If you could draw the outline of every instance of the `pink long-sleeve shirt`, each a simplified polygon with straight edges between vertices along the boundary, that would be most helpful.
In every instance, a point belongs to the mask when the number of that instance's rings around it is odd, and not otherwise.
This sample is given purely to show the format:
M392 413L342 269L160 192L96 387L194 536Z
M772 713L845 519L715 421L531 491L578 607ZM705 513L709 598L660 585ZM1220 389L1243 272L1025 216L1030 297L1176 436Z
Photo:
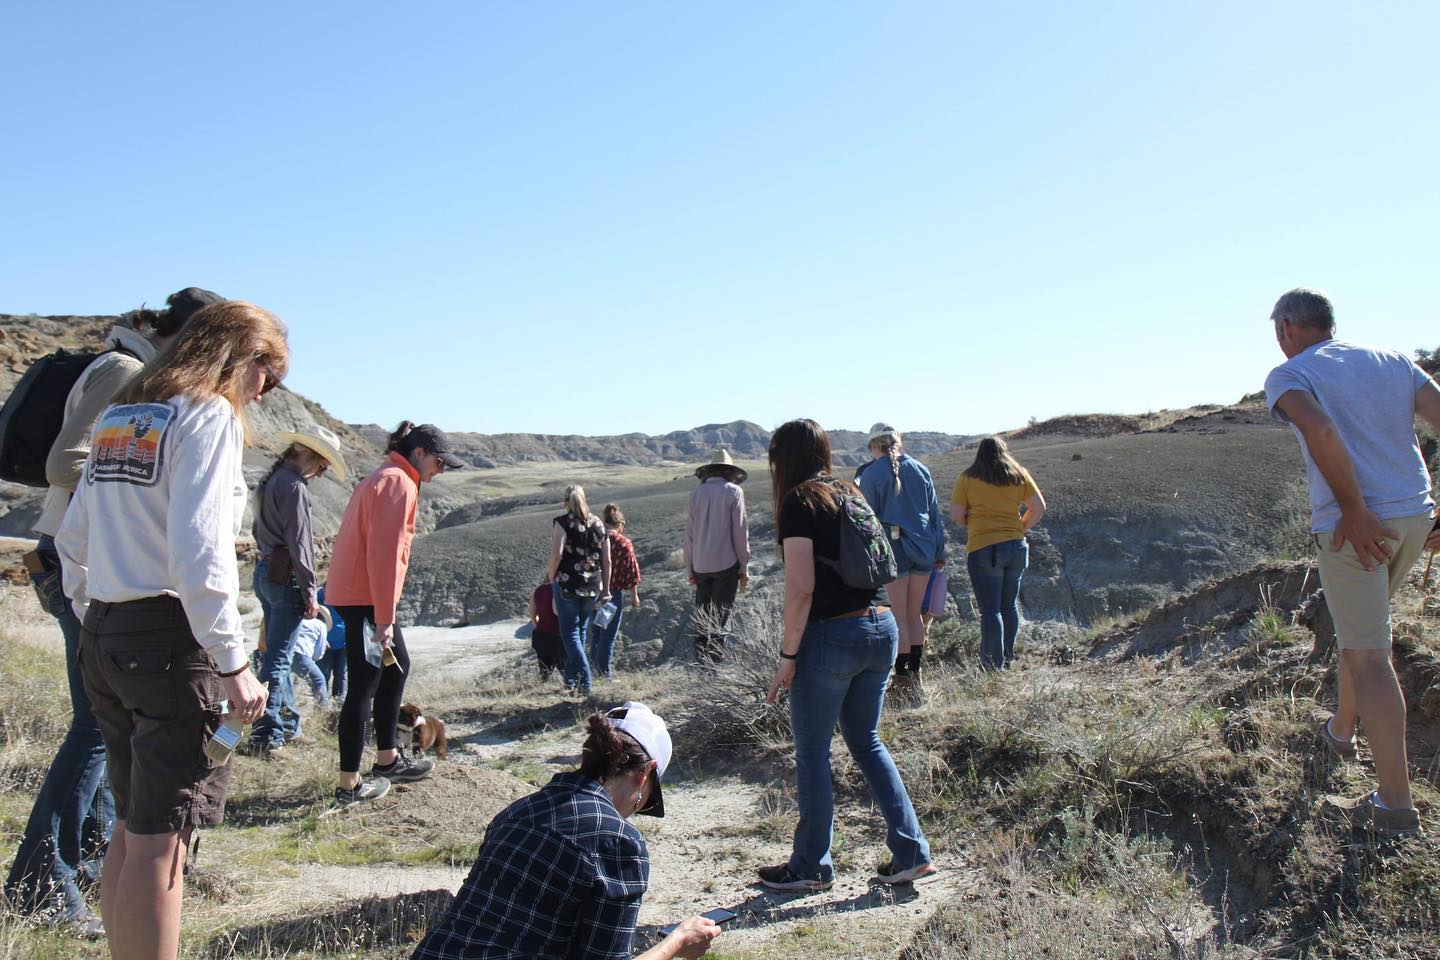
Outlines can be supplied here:
M751 557L748 539L748 528L743 490L722 477L710 477L696 487L690 496L684 543L684 553L688 569L693 573L717 573L728 569L738 564L744 574Z

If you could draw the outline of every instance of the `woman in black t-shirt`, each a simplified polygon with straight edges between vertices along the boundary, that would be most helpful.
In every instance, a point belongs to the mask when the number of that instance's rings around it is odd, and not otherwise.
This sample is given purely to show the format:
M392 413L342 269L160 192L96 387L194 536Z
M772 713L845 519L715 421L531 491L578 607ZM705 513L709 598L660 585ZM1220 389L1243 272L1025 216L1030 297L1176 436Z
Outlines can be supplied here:
M796 755L799 821L789 862L760 869L761 882L770 889L823 890L833 885L834 871L830 853L833 823L830 747L837 721L851 754L867 780L874 803L885 816L890 860L878 869L878 879L890 884L906 883L936 872L927 842L891 756L877 735L885 687L898 647L898 629L882 590L853 588L824 560L838 561L844 496L860 496L858 489L832 476L830 443L824 430L812 420L795 420L782 425L772 436L769 453L777 532L785 568L784 631L779 664L766 699L773 704L782 688L788 688Z

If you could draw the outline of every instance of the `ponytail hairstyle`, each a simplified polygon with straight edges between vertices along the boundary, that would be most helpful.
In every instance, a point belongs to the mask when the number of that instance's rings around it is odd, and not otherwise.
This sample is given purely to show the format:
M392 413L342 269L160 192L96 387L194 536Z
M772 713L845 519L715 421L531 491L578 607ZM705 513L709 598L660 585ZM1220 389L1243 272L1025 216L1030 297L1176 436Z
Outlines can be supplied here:
M567 511L588 526L593 516L590 512L583 487L577 484L566 487L564 501Z
M603 510L603 520L606 525L617 529L624 526L626 522L625 518L617 503L607 503Z
M964 475L977 479L993 486L1019 486L1025 482L1024 470L1009 452L1004 440L996 435L982 439L978 445L975 459L971 466L964 471Z
M243 395L251 364L260 360L280 379L288 370L290 356L284 324L274 314L245 301L225 301L200 309L174 340L150 361L124 392L124 403L162 402L184 394L201 400L219 396L229 401L249 441L250 431L243 409L255 397Z
M640 744L629 735L615 727L607 717L600 713L590 715L588 722L588 735L583 745L579 771L582 775L603 782L621 774L642 768L652 759Z
M403 420L389 436L387 441L386 452L395 452L407 460L419 444L409 438L416 424L411 421Z

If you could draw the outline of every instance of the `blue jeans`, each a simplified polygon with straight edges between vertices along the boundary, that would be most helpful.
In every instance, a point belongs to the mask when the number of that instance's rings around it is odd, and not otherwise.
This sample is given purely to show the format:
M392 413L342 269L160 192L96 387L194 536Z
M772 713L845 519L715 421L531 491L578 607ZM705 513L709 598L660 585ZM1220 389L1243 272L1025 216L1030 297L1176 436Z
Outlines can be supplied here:
M1018 593L1024 572L1028 565L1028 546L1024 538L990 545L968 554L967 564L973 592L980 612L981 640L980 659L982 670L1007 669L1013 661L1015 642L1019 627Z
M609 679L613 677L612 660L615 640L618 636L625 608L624 605L625 591L617 589L610 592L609 601L615 605L616 611L607 627L601 628L591 620L589 629L591 653L591 663L595 670Z
M263 747L281 747L287 739L300 735L299 715L291 677L291 665L295 648L295 631L304 613L304 602L294 578L284 585L271 584L266 578L268 563L262 559L255 567L253 586L265 617L264 635L265 649L258 677L260 683L270 685L264 714L252 726L252 742Z
M789 868L799 876L824 881L833 880L834 871L830 852L833 828L833 802L830 751L837 720L849 751L865 777L873 800L887 823L887 844L897 869L907 869L930 861L930 850L892 758L878 737L878 725L887 681L898 650L898 627L890 612L878 613L873 610L864 616L817 621L808 625L803 636L790 695L790 712L795 742L798 818Z
M330 694L334 702L343 703L346 695L347 679L347 661L344 647L327 649L325 655L318 661L318 665L325 679L330 685Z
M302 653L296 652L293 657L292 664L292 673L297 673L304 677L308 683L312 692L312 696L321 707L329 708L329 696L326 678L316 661Z
M14 907L24 913L46 912L59 920L75 919L88 913L78 881L98 879L98 860L103 858L115 817L113 798L105 778L106 760L103 739L84 686L77 656L81 625L62 589L60 562L51 537L42 536L37 548L48 570L31 576L43 606L57 619L64 639L68 686L72 708L72 721L41 786L3 890Z
M589 621L598 602L599 597L581 597L568 594L556 585L553 590L560 629L560 636L565 656L563 676L567 688L578 688L588 693L591 686L591 671L585 649L585 635Z

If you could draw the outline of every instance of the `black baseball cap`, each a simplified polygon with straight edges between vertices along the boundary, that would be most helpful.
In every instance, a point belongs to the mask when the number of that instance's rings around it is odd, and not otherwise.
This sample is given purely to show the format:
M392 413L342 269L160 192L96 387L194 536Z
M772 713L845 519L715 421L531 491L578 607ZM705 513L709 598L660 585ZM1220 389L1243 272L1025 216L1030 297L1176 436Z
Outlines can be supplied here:
M194 287L187 287L170 295L166 300L171 316L182 324L186 322L197 312L207 306L217 303L224 302L225 298L211 291Z
M447 469L457 469L465 466L465 462L455 455L446 434L433 424L422 424L415 427L406 435L405 440L411 449L422 448L439 458Z

